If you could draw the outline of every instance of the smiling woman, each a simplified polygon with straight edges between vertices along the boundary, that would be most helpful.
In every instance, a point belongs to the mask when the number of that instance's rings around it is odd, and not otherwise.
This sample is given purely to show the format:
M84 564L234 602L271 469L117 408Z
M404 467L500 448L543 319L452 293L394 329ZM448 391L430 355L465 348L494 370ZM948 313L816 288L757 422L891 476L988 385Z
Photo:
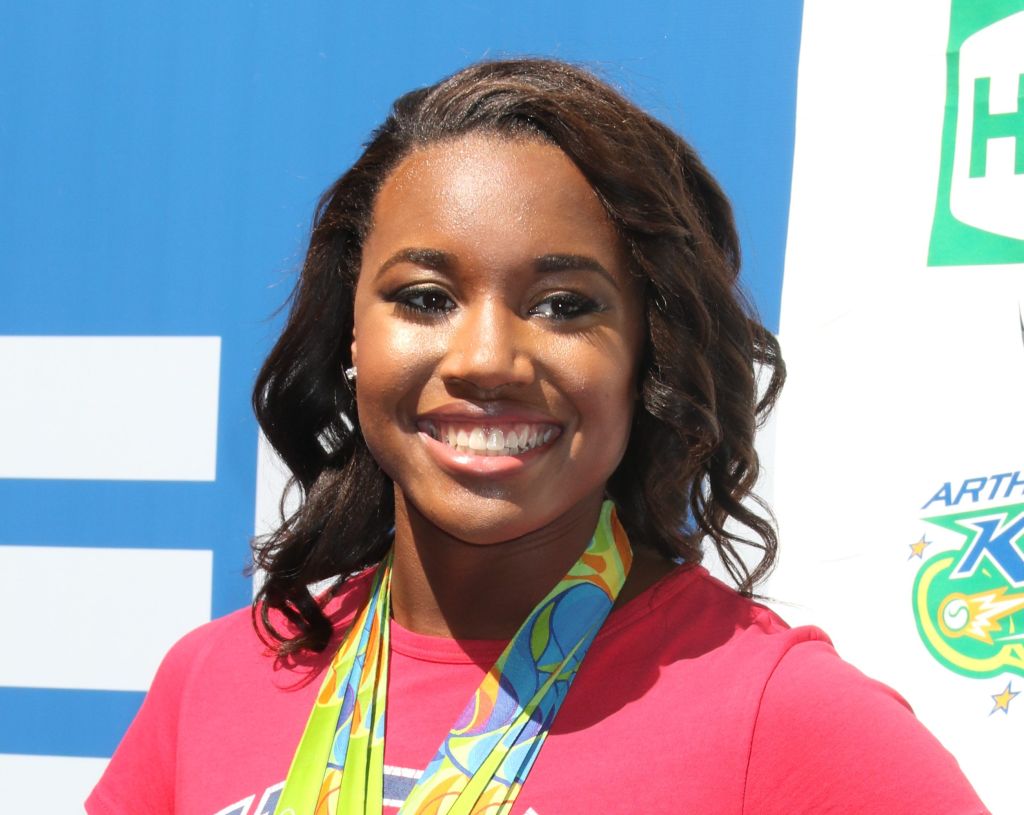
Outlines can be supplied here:
M630 274L621 239L585 177L559 149L542 140L475 134L418 148L394 169L378 194L355 295L352 359L359 371L358 409L362 434L375 459L396 486L396 542L416 540L408 526L425 521L464 543L496 543L536 534L572 511L578 524L560 557L539 549L532 555L564 573L593 531L606 486L627 446L636 396L643 327L640 285ZM495 635L511 636L526 613L511 617ZM459 557L492 557L485 548L468 548ZM549 589L542 579L526 611ZM487 623L477 614L473 620L455 621L464 630L471 623ZM507 438L516 444L516 453L504 455Z
M255 552L267 577L251 613L264 648L243 615L233 615L190 634L168 656L142 710L89 803L90 812L451 814L498 813L983 812L954 762L894 694L841 662L817 628L792 629L748 596L775 560L776 540L767 509L750 493L760 471L753 436L785 378L776 341L750 313L738 289L739 251L728 201L686 142L590 74L556 61L518 60L480 64L400 98L355 165L328 190L320 204L287 325L257 380L254 403L261 425L302 488L302 505ZM699 566L705 545L714 547L739 589L726 588ZM760 552L752 569L738 553L743 544ZM308 586L325 579L332 588L315 596ZM758 401L758 372L768 386Z

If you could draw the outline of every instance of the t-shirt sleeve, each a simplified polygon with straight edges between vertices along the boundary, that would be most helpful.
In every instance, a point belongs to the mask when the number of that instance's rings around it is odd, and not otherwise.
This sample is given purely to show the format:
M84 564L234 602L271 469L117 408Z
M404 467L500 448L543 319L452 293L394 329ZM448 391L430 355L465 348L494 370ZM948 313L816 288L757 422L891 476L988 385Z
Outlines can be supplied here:
M171 815L174 811L174 799L178 722L182 699L189 674L193 670L202 648L204 629L199 629L181 639L165 656L140 709L114 754L103 775L84 805L88 815L133 815L144 812L148 815Z
M743 812L753 815L813 813L864 813L952 815L976 815L988 812L950 754L915 717L906 702L889 687L868 678L840 659L826 641L803 641L792 646L782 658L765 686L752 738Z

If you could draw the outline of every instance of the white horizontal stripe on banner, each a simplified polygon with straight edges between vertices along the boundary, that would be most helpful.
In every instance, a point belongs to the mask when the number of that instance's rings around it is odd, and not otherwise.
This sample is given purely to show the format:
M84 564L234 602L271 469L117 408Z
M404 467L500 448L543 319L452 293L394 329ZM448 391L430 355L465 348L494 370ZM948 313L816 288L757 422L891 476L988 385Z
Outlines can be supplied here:
M0 380L3 384L3 397L0 401L0 478L37 479L149 480L211 481L215 479L221 337L124 337L0 336Z
M5 651L18 657L0 661L0 685L15 687L63 688L98 690L146 691L161 659L169 647L186 632L211 619L212 552L205 550L165 550L16 546L0 546L0 613L7 620L20 620L6 631ZM54 643L59 643L60 659L54 659Z
M99 779L108 763L107 759L25 755L0 754L0 780L4 793L4 810L11 812L42 812L44 802L48 812L75 813L82 812L84 801Z

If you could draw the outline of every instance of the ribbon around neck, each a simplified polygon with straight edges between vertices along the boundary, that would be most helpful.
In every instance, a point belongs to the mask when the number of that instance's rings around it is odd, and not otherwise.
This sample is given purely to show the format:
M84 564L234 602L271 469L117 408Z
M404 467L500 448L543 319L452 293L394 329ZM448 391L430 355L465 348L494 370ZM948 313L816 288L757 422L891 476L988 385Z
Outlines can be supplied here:
M528 616L481 683L399 811L399 815L507 815L533 765L589 646L607 617L627 577L633 559L630 544L609 500L604 503L596 531L579 560ZM331 663L292 762L274 815L380 815L382 808L386 695L390 648L389 639L391 559L390 553L374 576L368 600L355 619Z

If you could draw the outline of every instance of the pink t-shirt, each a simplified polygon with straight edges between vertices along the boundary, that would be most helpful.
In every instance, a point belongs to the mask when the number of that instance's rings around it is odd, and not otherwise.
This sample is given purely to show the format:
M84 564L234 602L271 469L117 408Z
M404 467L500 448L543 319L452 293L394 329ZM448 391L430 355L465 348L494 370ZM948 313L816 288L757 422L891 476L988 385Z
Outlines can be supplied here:
M899 695L840 660L824 634L815 628L790 629L772 612L741 597L697 567L681 567L611 615L594 642L512 811L513 815L563 815L603 813L755 813L759 815L807 813L987 813L955 761L915 718ZM168 654L139 713L86 805L89 815L270 815L332 653L282 663L259 640L244 609L187 634ZM418 635L393 625L386 730L385 814L393 815L505 643L457 641ZM367 594L367 574L352 580L328 609L341 633Z

